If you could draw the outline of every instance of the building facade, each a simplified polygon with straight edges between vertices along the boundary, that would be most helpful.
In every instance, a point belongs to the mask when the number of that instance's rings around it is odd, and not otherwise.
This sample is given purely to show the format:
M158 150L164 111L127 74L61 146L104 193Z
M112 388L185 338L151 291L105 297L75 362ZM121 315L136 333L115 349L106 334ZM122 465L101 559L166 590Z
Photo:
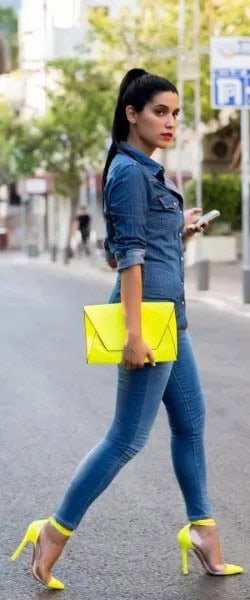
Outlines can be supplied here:
M15 108L22 113L23 118L41 118L46 112L48 107L46 90L53 86L53 76L46 67L48 62L60 58L71 58L79 55L79 47L83 44L89 25L89 19L95 10L103 10L112 16L117 14L122 6L127 5L134 6L134 0L21 0L19 14L19 56L20 70L18 74L10 74L11 81L2 79L0 89L5 85L9 99ZM70 207L69 202L60 202L49 194L46 204L46 215L44 209L44 197L34 194L29 198L29 204L18 207L9 206L8 210L7 225L11 234L10 239L12 247L22 245L22 239L42 250L45 245L61 248L65 245L64 241L69 217ZM102 224L98 208L99 204L97 200L97 185L98 178L92 178L95 183L90 206L96 238L102 237ZM86 53L88 58L95 55L95 49L93 45ZM86 202L86 196L84 188L81 194L82 203ZM43 234L46 222L47 233ZM20 210L25 217L20 218ZM16 224L12 226L13 216Z

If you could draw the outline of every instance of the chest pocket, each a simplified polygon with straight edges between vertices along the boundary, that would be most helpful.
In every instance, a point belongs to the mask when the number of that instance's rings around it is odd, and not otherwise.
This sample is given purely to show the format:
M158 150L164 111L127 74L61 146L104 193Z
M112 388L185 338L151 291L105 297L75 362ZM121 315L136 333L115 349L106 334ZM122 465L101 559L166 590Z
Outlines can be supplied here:
M182 212L180 209L178 201L172 194L168 193L164 194L164 193L153 198L152 199L150 205L150 216L151 222L154 227L160 227L165 229L174 233L175 232L179 231L182 221Z

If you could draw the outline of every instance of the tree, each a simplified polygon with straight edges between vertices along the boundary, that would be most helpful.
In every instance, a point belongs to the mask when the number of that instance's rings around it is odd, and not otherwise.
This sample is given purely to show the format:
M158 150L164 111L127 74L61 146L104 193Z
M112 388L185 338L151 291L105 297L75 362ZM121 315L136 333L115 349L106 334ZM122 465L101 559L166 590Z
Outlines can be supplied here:
M149 0L138 0L138 10L132 10L126 7L119 12L117 16L111 17L101 10L93 9L90 15L90 30L84 49L88 48L90 43L93 43L100 67L108 74L112 72L115 76L114 81L116 87L124 72L132 67L139 66L167 77L172 80L176 80L176 58L172 56L168 57L168 49L177 46L177 31L178 3L168 3L164 0L158 0L157 4Z
M56 70L59 81L57 89L53 93L49 93L50 108L48 114L39 126L41 137L39 151L41 158L41 164L47 171L52 173L55 191L62 196L70 198L71 202L71 213L66 250L66 261L69 256L70 250L71 224L74 219L78 203L79 190L84 174L90 166L97 168L103 155L107 133L110 127L111 107L110 81L101 70L97 69L95 63L74 59L54 61L51 66Z
M78 204L79 190L85 172L92 166L98 167L102 158L112 113L111 108L110 80L91 62L82 61L78 59L68 59L54 62L49 65L50 74L54 74L54 91L48 91L48 101L49 109L47 115L43 119L35 120L31 123L16 122L9 134L11 142L16 175L32 174L38 167L51 174L54 190L60 197L69 198L71 202L71 214L65 251L65 263L70 255L70 241L72 226Z
M10 146L8 143L8 139L6 135L6 131L11 121L12 114L10 109L6 103L2 101L0 104L0 185L9 183L11 175L10 174L10 163L9 165L10 157Z
M17 34L18 28L17 15L13 8L9 7L4 7L0 6L0 37L2 34L7 41L9 48L10 52L10 56L11 68L14 69L17 67L18 61L18 38ZM2 71L4 70L3 57L0 60Z
M8 184L16 180L20 177L28 176L33 174L37 166L37 162L35 158L35 151L36 147L31 134L32 128L20 119L6 102L2 101L0 104L0 184Z
M93 62L83 61L79 59L69 59L52 62L48 67L48 76L54 80L53 90L48 91L48 113L44 118L27 122L16 116L6 106L0 117L0 170L5 178L11 181L30 176L39 168L51 174L52 178L53 189L58 196L71 199L71 214L65 251L65 263L68 259L70 254L70 240L72 228L72 223L77 208L80 186L87 170L91 167L99 168L104 159L104 153L108 132L111 126L112 110L112 95L111 90L114 86L112 81Z
M95 42L95 48L98 53L98 64L105 70L108 76L111 72L115 76L114 80L116 85L127 69L138 66L163 75L176 83L176 57L170 49L177 49L178 39L178 2L166 2L166 0L158 0L156 4L149 0L138 0L138 11L132 11L127 8L112 18L100 10L93 10L91 17L91 28L89 41ZM250 9L248 0L232 0L228 3L223 0L200 0L201 17L200 46L209 46L209 37L213 35L237 36L242 35L249 36L249 25ZM210 105L210 92L209 55L201 55L201 94L202 118L205 123L212 118L218 118L218 111L214 111ZM186 11L185 48L188 52L192 48L193 16L193 0L186 0ZM186 82L185 87L185 115L188 126L193 124L193 99L194 91L192 82Z

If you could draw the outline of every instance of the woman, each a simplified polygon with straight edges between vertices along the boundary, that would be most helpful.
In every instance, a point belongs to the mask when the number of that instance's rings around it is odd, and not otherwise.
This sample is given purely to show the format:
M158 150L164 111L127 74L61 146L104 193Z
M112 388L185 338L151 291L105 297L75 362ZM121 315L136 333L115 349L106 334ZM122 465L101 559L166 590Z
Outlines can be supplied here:
M206 471L203 440L205 409L203 396L187 328L184 291L184 273L182 239L194 232L199 213L198 209L187 211L184 222L182 197L170 181L165 182L163 168L150 157L157 147L164 149L170 146L174 138L179 110L178 93L174 85L167 80L138 69L134 69L127 74L122 82L115 112L113 128L113 141L104 171L104 203L107 231L105 246L108 260L112 267L117 263L118 277L110 302L123 302L127 332L127 340L124 348L122 364L118 368L118 381L117 400L114 419L104 438L88 455L79 466L62 501L50 519L34 522L30 525L21 544L12 557L13 561L29 541L35 545L31 571L36 579L51 588L62 589L64 585L52 577L51 572L67 541L80 522L90 505L108 486L123 466L145 446L162 400L166 408L172 434L172 454L175 473L184 497L189 524L178 533L184 575L188 572L187 554L189 550L195 551L206 571L213 575L230 575L243 572L241 567L225 564L222 558L215 521L213 520L206 487ZM141 300L170 300L175 302L178 331L178 360L173 363L155 363L152 351L143 341L141 331ZM150 362L144 364L146 356Z

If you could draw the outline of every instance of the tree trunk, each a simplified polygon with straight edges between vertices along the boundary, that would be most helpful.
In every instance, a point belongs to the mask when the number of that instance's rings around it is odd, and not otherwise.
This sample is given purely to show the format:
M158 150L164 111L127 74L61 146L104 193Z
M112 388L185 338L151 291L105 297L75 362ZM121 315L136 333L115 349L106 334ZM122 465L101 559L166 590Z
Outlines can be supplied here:
M79 195L79 191L75 196L71 198L71 202L70 215L69 226L67 239L66 246L64 250L64 264L67 265L72 257L73 256L70 241L71 243L72 229L73 222L76 216L76 213L78 205Z

